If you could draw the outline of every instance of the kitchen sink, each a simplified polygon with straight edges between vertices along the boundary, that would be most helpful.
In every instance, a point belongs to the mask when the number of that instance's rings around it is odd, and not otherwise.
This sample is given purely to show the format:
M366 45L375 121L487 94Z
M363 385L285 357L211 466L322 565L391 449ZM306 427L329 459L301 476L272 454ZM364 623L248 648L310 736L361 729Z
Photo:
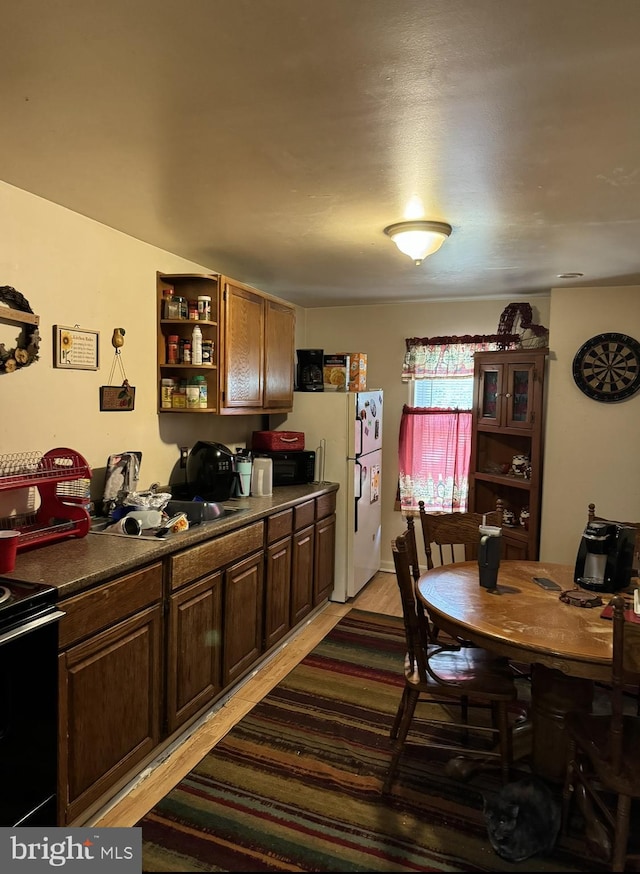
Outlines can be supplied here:
M165 510L169 512L171 516L181 512L186 512L190 528L202 525L209 527L235 514L245 512L242 508L225 507L224 505L205 502L192 502L170 501ZM157 528L144 529L140 535L128 534L117 529L112 520L104 517L95 517L91 519L90 533L99 534L105 534L130 538L134 537L152 540L158 539L156 536Z

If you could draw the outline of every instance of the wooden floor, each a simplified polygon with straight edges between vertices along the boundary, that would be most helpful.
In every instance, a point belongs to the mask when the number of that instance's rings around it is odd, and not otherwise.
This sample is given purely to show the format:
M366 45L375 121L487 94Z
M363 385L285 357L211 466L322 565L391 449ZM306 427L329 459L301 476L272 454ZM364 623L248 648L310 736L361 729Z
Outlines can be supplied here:
M127 788L106 808L100 811L87 825L107 827L131 827L177 784L228 732L241 719L285 676L316 646L339 620L354 607L390 615L402 616L399 593L394 574L379 572L356 597L346 604L330 602L293 636L222 705L197 725L169 754L165 751L162 760L152 766L134 785Z

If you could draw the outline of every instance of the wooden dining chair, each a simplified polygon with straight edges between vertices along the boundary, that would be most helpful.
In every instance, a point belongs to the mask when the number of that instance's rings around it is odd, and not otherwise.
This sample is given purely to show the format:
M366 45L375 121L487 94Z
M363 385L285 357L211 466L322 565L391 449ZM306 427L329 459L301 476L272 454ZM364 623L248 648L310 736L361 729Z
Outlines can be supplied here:
M594 855L608 862L612 871L624 871L626 860L640 859L640 853L629 852L628 845L632 799L640 799L640 716L624 713L624 685L640 680L640 625L625 618L626 602L621 594L612 597L613 616L612 674L609 695L611 712L597 715L574 712L565 715L564 723L568 738L566 775L563 792L562 828L564 835L570 831L571 802L574 797L583 816L587 846Z
M479 525L484 525L502 527L502 502L498 501L497 509L486 514L469 512L431 513L426 511L424 501L419 501L419 516L428 570L458 561L468 561L477 558L479 539ZM432 640L437 640L440 632L436 624L430 619ZM458 643L465 644L464 640Z
M508 661L481 648L448 647L431 641L429 627L416 595L410 557L415 554L414 529L409 525L405 532L391 542L397 581L401 596L406 643L404 670L404 688L390 733L392 744L391 760L383 783L383 793L389 793L401 757L418 703L434 712L434 717L420 719L421 729L428 726L433 732L428 741L429 748L448 751L454 756L479 758L485 762L495 762L500 769L503 782L508 782L512 759L512 741L507 708L518 696ZM486 717L471 723L469 716L477 710ZM470 735L485 738L485 744L471 744ZM459 712L459 722L451 720Z
M458 561L468 561L477 558L479 539L479 526L485 524L489 526L502 527L502 502L498 501L497 509L486 514L469 512L433 513L427 512L423 501L419 501L419 516L423 537L428 569L434 568L434 551L437 565L441 566Z

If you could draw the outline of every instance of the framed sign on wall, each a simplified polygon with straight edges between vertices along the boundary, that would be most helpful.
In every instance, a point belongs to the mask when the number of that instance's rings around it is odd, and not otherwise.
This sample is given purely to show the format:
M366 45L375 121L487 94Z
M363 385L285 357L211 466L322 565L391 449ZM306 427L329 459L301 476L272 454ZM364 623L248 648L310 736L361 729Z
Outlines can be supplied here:
M53 333L54 367L58 368L69 369L98 370L99 362L99 332L81 329L77 326L72 327L53 325Z

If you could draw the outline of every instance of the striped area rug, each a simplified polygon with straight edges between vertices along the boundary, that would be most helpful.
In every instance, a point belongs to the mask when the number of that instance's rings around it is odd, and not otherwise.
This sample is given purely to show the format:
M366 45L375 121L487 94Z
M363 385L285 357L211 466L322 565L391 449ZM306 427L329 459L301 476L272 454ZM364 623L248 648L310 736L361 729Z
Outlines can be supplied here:
M355 872L360 871L516 871L557 872L605 870L588 858L582 842L557 847L551 856L537 856L515 865L496 856L488 841L482 813L482 797L499 789L497 774L477 773L465 784L445 776L445 759L421 745L419 729L410 736L415 742L403 755L391 796L385 800L379 792L389 759L389 730L402 692L403 637L400 619L353 609L295 669L245 717L172 791L141 820L144 872L263 871Z

